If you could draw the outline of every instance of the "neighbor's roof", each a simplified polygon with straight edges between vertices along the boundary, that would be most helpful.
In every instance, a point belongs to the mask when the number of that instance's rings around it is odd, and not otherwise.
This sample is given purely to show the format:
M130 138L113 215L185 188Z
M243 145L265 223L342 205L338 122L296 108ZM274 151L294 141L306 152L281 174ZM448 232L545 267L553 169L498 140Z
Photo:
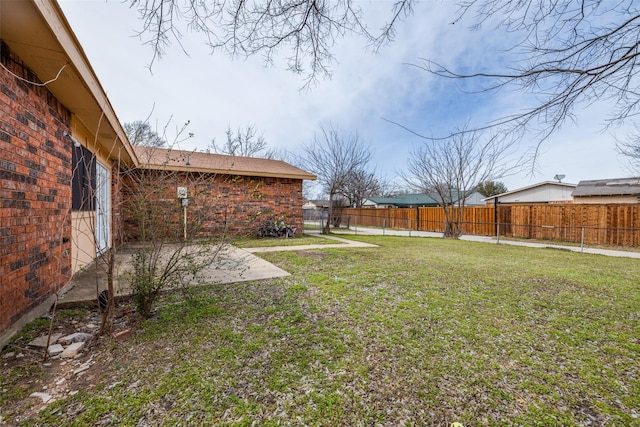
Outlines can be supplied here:
M306 199L305 204L312 204L316 206L317 207L328 207L329 205L329 200L327 199L316 199L314 200L307 200Z
M134 148L139 160L141 168L160 169L224 174L250 176L270 177L315 180L317 176L280 160L234 156L149 147L136 146Z
M635 177L631 178L606 179L600 180L588 180L580 181L571 196L608 196L631 195L636 195L640 194L640 177Z
M383 204L394 205L399 207L414 206L436 206L440 204L437 200L427 195L423 194L405 194L394 197L372 197L367 199L377 204Z
M485 198L484 201L492 200L497 197L500 198L504 196L510 195L522 192L547 185L561 187L568 187L575 188L577 184L559 182L553 181L546 181L520 188L503 193Z

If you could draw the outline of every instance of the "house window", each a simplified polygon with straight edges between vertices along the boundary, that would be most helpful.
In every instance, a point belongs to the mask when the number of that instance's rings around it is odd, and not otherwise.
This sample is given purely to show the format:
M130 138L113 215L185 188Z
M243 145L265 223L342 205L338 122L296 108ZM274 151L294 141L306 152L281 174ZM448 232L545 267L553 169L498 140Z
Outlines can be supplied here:
M77 147L74 146L72 157L73 174L72 185L72 209L75 211L92 211L95 207L96 170L95 156L83 146Z

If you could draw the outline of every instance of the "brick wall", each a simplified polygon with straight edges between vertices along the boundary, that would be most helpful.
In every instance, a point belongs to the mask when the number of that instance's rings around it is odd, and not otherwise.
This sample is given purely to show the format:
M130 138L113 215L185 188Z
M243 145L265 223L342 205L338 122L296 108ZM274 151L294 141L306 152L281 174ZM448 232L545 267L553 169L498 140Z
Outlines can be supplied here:
M124 216L125 234L130 241L139 237L139 231L136 225L136 217L140 216L139 209L131 209L132 206L144 206L145 214L159 214L158 222L170 218L171 230L178 239L182 236L183 225L183 210L177 196L177 186L188 188L189 204L187 211L187 220L191 235L195 232L198 237L217 236L225 230L232 235L254 234L259 224L266 219L281 219L301 231L303 226L302 219L302 180L291 179L205 174L191 174L157 171L139 170L123 179L123 190L125 202Z
M32 309L42 303L70 279L71 271L71 186L71 143L65 140L63 132L69 132L70 114L46 88L26 83L15 77L12 73L30 81L38 81L36 77L4 43L0 40L0 61L11 73L0 67L0 325L0 335Z

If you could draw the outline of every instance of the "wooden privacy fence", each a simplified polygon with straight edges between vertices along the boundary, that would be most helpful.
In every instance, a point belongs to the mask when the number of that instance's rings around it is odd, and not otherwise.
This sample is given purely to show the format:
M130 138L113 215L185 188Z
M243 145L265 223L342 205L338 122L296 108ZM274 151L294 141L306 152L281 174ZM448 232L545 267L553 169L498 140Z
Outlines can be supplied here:
M627 205L555 204L529 204L525 205L498 205L497 217L494 206L480 207L465 207L462 220L464 234L563 241L590 244L605 244L621 246L640 246L640 204ZM444 210L440 207L422 207L418 208L387 208L383 209L361 208L347 208L342 211L342 223L351 226L375 227L438 232L443 232L445 220Z
M417 208L388 208L382 209L360 208L347 208L342 211L342 223L351 226L355 225L359 226L380 227L398 229L438 232L444 232L445 226L445 217L444 210L439 207L421 207ZM465 207L462 220L464 233L466 234L495 236L495 211L493 207ZM459 215L458 211L453 214ZM500 209L499 214L503 215Z

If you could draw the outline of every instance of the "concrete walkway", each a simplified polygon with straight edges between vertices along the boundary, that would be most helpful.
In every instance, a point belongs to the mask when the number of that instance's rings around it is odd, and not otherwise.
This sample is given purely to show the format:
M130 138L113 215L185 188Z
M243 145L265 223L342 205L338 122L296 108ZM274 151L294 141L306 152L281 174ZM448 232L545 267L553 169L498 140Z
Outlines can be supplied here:
M259 247L242 249L231 245L226 245L210 255L210 263L206 254L198 255L202 261L209 264L197 276L188 278L189 286L194 286L218 283L218 284L267 279L288 276L289 273L255 255L260 252L292 251L312 249L361 247L376 247L376 245L348 240L339 237L322 235L318 232L312 231L308 233L337 242L333 244L326 244L291 246ZM58 306L62 308L83 305L97 305L96 295L107 287L107 275L104 264L93 264L82 271L75 274L67 289L58 300ZM114 285L116 292L116 298L130 296L131 291L128 285L130 273L133 269L133 256L135 252L135 247L121 248L117 253L114 271Z
M550 248L561 249L580 253L594 254L617 257L622 257L640 259L640 252L628 251L609 249L592 248L586 247L582 249L578 246L560 245L548 243L539 243L516 240L508 240L500 239L499 241L494 237L486 236L464 235L459 239L463 240L487 243L500 244L538 248ZM375 235L398 236L425 237L442 238L443 233L409 230L385 229L378 228L358 227L351 230L340 229L331 231L335 234L343 233L346 235Z
M246 248L245 250L251 253L269 252L290 251L313 249L340 248L371 247L378 247L377 245L361 242L346 239L331 235L327 235L321 234L319 230L308 230L303 233L314 236L332 240L339 243L333 244L320 244L310 245L288 246L262 247Z

